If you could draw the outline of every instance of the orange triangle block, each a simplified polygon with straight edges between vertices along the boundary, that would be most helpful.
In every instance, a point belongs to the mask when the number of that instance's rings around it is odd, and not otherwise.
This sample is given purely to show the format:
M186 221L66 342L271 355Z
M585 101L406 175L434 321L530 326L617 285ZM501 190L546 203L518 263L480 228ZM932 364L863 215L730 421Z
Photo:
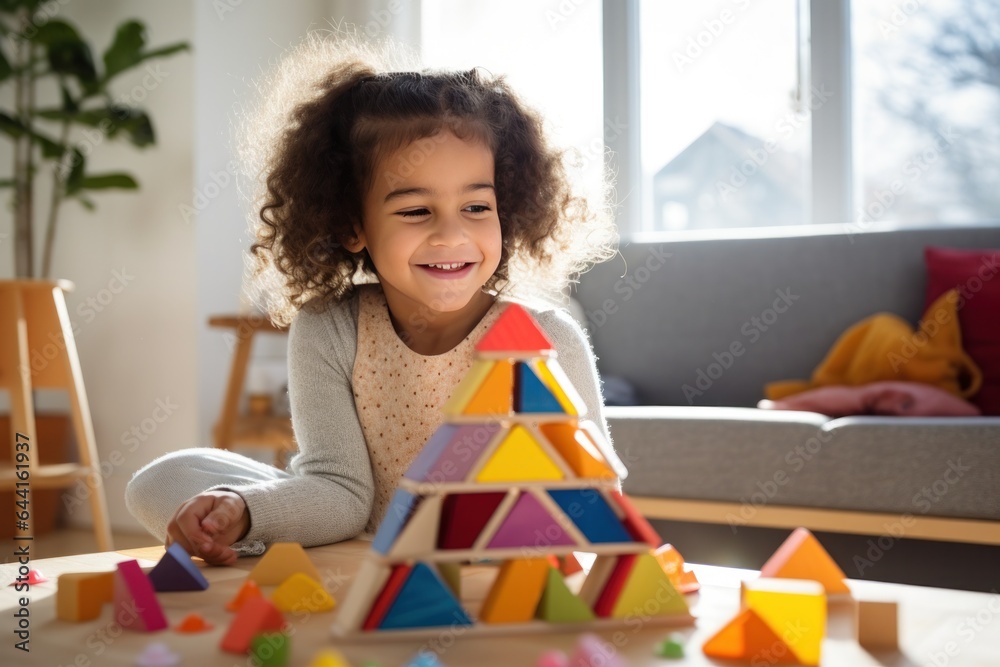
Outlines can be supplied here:
M514 383L512 363L505 361L498 361L493 366L469 401L462 410L462 414L480 414L493 415L510 413L512 409L513 387Z
M508 482L550 480L563 480L563 473L526 429L517 424L500 443L490 458L476 476L477 482Z
M763 664L801 664L794 652L774 630L752 609L745 609L708 640L702 647L703 653L709 657L747 661L757 661Z
M613 479L617 476L608 465L599 450L593 442L587 432L570 423L560 422L553 422L540 424L540 431L578 477L585 478Z
M476 359L469 370L455 388L451 395L441 408L445 416L456 416L462 414L469 403L477 394L481 386L489 376L497 362L492 360Z
M235 597L226 604L226 611L238 612L250 598L263 598L262 591L254 580L248 578L238 591Z
M516 623L527 622L531 620L542 594L549 569L549 565L546 559L518 559L508 560L503 563L480 611L479 620L488 623Z
M554 346L532 317L521 306L509 302L501 315L476 346L477 352L507 352L516 354L531 353L538 357L540 353L552 351Z
M770 578L802 579L816 581L822 584L828 594L850 594L850 590L845 582L846 575L808 529L799 527L795 530L761 568L761 577Z

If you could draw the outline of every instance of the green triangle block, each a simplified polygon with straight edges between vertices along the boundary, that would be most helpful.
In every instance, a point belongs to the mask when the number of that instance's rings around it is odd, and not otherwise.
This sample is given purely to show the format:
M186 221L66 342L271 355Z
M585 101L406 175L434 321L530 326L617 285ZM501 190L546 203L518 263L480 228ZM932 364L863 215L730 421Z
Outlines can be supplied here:
M558 623L582 622L594 620L595 616L593 612L582 599L572 593L566 585L562 575L554 568L550 568L545 586L538 606L535 613L535 618L551 622Z

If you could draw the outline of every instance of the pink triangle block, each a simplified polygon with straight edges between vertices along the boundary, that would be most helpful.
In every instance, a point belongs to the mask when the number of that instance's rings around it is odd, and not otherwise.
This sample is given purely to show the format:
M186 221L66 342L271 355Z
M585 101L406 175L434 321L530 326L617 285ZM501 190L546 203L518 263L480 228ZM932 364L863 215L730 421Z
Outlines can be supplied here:
M26 584L31 586L48 581L48 579L38 570L34 569L30 569L28 573L27 577L18 577L8 585L13 586L20 584Z
M531 493L522 493L489 543L488 548L508 548L524 546L557 545L572 545L576 543L563 529L560 525Z
M155 594L152 584L135 559L118 564L114 584L114 618L123 628L151 632L167 628L168 624Z
M464 481L470 470L477 462L479 457L500 429L500 425L496 423L477 423L463 425L445 424L435 432L405 474L408 479L435 483Z
M570 659L569 664L575 667L625 667L626 663L611 644L592 634L585 634L579 637L576 649Z

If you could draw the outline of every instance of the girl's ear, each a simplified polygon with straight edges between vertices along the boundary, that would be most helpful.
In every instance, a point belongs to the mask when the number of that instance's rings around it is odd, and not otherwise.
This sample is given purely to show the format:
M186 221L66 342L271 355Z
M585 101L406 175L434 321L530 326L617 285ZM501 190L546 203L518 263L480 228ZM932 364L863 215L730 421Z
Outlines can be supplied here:
M363 228L359 225L355 225L354 230L354 238L345 242L344 247L352 253L358 253L366 247L366 242Z

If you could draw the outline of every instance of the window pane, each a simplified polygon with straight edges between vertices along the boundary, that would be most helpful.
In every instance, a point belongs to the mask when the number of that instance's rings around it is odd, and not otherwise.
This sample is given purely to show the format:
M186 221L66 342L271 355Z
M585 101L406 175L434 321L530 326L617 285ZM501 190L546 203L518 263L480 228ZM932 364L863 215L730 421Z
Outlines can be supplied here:
M1000 16L1000 4L993 0L942 0L933 3L895 0L866 0L852 3L854 50L856 166L860 181L855 214L856 222L963 223L1000 219Z
M663 230L803 224L807 222L810 124L808 95L801 104L796 102L798 31L796 0L727 0L720 2L667 2L663 0L640 0L640 97L644 229Z

